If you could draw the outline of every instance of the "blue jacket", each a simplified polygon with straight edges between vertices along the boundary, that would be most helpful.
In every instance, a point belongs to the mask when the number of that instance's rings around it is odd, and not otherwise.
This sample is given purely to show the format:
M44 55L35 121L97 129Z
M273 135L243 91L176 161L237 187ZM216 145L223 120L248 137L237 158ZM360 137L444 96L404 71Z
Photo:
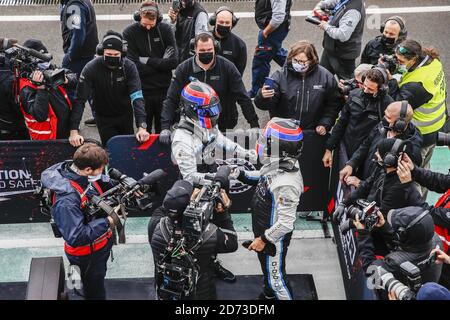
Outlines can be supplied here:
M80 176L69 169L71 162L63 162L52 166L44 171L41 175L41 181L43 186L50 189L56 193L56 200L52 207L52 213L57 226L67 244L72 247L76 247L88 245L107 231L109 227L109 221L105 218L94 219L88 222L81 208L81 201L80 194L70 185L70 180L74 181L80 185L85 190L88 185L87 177ZM86 194L88 198L93 195L98 195L96 188L91 188ZM108 177L104 176L103 182L107 182Z

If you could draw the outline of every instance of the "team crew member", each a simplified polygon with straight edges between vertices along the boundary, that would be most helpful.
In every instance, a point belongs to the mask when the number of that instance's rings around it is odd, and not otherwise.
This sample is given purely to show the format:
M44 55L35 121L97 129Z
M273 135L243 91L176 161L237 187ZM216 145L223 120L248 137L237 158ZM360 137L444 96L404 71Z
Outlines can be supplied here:
M287 57L287 50L282 47L282 43L287 36L290 28L291 17L290 12L292 4L292 0L255 0L255 20L259 29L256 49L253 57L252 70L252 86L249 95L252 99L255 97L259 89L263 86L264 80L270 73L270 63L273 59L281 68L284 65Z
M355 59L358 58L361 52L361 46L366 14L364 0L327 0L319 2L318 8L330 10L332 15L328 22L322 21L319 27L325 31L324 35L323 46L324 50L321 59L320 64L330 71L332 74L336 74L340 79L348 79L352 78L355 67Z
M220 44L220 50L217 54L226 58L232 62L236 67L241 75L243 76L247 61L247 48L245 42L238 36L231 31L236 25L239 20L231 9L225 6L224 6L217 9L215 13L209 18L209 24L214 27L213 33L215 38Z
M94 7L91 0L61 0L61 9L60 16L63 44L63 49L64 55L62 63L62 67L70 70L77 75L77 80L86 64L93 59L96 52L96 47L99 41L96 20L96 15ZM69 90L68 94L71 100L75 100L75 88ZM85 120L85 124L91 126L95 126L95 118ZM93 116L95 113L94 108L92 110Z
M155 133L161 132L161 113L163 102L166 96L172 75L172 70L176 68L178 53L174 36L170 26L162 21L162 16L156 3L152 1L144 1L140 7L139 11L134 15L137 22L127 27L123 33L124 37L128 44L128 48L127 57L135 63L139 72L145 103L147 118L148 131L152 132L152 124L154 120Z
M264 278L263 291L259 297L261 299L293 300L293 293L286 274L286 257L296 218L296 212L300 197L303 191L303 181L298 161L302 146L303 134L296 121L291 119L273 118L266 125L256 146L259 157L264 166L258 171L250 171L235 169L233 173L235 177L245 183L256 186L256 191L251 202L252 212L252 227L255 238L247 249L257 251ZM275 256L269 255L269 248L275 251Z
M447 95L445 75L441 61L437 52L434 48L424 48L415 40L408 39L401 43L396 49L396 56L400 65L400 68L404 73L399 83L389 75L390 80L390 95L396 100L406 100L410 103L414 110L413 119L412 121L419 130L423 136L423 144L421 149L422 161L421 166L425 168L429 168L431 159L436 143L438 131L444 126L446 119L446 105L445 100ZM427 188L422 188L422 195L426 200L427 192Z
M87 199L95 195L99 195L110 187L107 176L102 175L103 169L108 163L108 154L103 148L92 143L87 143L77 149L74 155L73 160L57 164L45 170L42 174L41 179L43 186L54 192L56 198L52 207L52 215L60 233L65 241L64 248L70 263L80 268L84 294L85 299L99 300L106 299L104 281L107 269L107 262L112 247L111 230L115 224L113 218L92 216L86 210Z
M175 32L175 36L178 49L178 59L180 63L185 60L191 57L190 42L194 37L200 33L208 30L208 14L198 0L180 0L180 8L175 8L171 7L168 14L173 28Z
M170 144L170 127L175 122L176 112L180 104L180 93L184 86L190 82L190 78L195 78L210 85L218 95L220 99L222 109L218 124L220 130L223 131L234 128L238 120L238 113L235 102L237 101L241 107L245 118L252 128L258 126L258 119L251 100L247 95L241 76L232 62L216 54L217 46L211 33L201 33L195 37L195 49L196 55L180 64L175 71L162 111L162 131L160 137L160 141L166 144Z
M361 55L361 59L360 63L365 63L374 65L378 64L378 61L381 55L392 55L395 53L394 50L397 45L406 39L407 33L405 22L403 18L398 16L394 16L389 18L381 25L380 29L381 35L377 36L373 39L368 42L365 47Z
M66 91L69 88L75 88L77 82L75 73L66 73L65 84L53 87L43 84L44 79L42 71L36 70L31 75L31 79L27 78L20 78L19 82L20 92L20 109L23 115L31 140L43 140L66 139L69 137L70 129L70 124L73 118L72 107L72 103ZM42 53L49 53L40 40L30 39L24 42L24 46ZM40 69L43 70L49 67L49 63L40 63Z
M143 142L149 139L149 135L147 131L145 106L138 72L134 63L125 57L126 48L121 34L113 31L108 31L98 49L99 56L87 64L80 77L77 88L77 99L74 107L75 117L71 124L71 130L70 142L75 145L81 145L84 139L77 133L86 100L92 93L96 111L96 119L99 132L103 145L107 143L109 139L117 135L128 135L134 133L133 124L133 110L134 112L136 126L138 130L136 137L139 142Z

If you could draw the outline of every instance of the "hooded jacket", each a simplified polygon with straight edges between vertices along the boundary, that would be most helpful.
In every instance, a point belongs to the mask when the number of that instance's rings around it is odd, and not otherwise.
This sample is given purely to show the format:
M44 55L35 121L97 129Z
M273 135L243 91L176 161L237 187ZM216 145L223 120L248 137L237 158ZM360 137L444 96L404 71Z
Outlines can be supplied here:
M70 185L70 180L74 181L80 185L85 191L88 186L88 177L80 176L70 169L71 161L66 162L58 163L47 169L41 175L41 181L43 186L53 191L56 195L56 200L52 207L52 214L55 220L57 226L67 244L72 247L76 247L88 245L92 243L109 229L109 222L107 218L92 219L92 217L87 217L85 213L81 210L81 201L80 194ZM107 189L108 184L111 183L108 176L102 176L102 181L99 183L103 191ZM95 188L90 188L85 195L89 198L94 195L99 195Z

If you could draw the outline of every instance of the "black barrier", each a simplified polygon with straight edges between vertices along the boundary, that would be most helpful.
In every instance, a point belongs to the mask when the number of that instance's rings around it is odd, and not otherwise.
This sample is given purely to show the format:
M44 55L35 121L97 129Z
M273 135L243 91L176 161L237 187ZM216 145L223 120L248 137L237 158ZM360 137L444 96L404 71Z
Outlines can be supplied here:
M39 202L33 195L33 189L39 182L42 171L54 164L71 158L75 149L69 145L66 140L57 140L53 141L8 141L0 142L0 153L2 157L0 161L0 223L11 223L42 222L49 221L49 218L39 213ZM133 136L117 136L109 140L107 147L110 155L110 166L115 168L136 179L142 178L144 172L148 173L160 168L168 174L161 183L161 194L155 203L155 207L160 203L165 193L179 177L178 167L172 162L170 148L159 144L158 135L151 135L150 140L143 144L139 144ZM328 185L329 177L329 169L324 168L321 161L325 146L326 136L320 136L313 132L305 131L304 136L304 146L299 160L304 182L305 189L300 201L299 211L323 211L325 219L327 212L326 207L329 197ZM233 202L232 213L242 213L249 212L249 204L254 192L254 188L243 184L238 181L231 182L230 196ZM257 138L255 134L249 138L242 129L226 135L239 143L244 147L253 149ZM227 159L225 154L216 154L218 163L225 159L229 163L235 163L248 170L255 170L259 167L241 159ZM130 213L130 216L148 216L152 211L148 211L144 213Z
M344 234L341 233L338 225L333 222L333 229L334 237L337 247L338 254L347 300L375 300L376 298L373 290L369 289L367 278L362 268L362 264L360 260L357 245L356 231L352 229L348 232ZM332 213L342 199L348 196L352 189L339 181L339 172L348 160L344 145L342 143L339 150L335 150L333 158L333 167L331 175L331 188L332 196L331 203L329 207L329 213Z

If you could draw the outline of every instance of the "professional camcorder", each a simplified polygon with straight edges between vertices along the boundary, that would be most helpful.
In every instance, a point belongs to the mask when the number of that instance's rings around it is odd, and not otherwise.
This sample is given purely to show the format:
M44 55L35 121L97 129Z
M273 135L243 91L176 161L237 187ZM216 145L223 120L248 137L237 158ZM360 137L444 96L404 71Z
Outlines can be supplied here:
M450 146L450 133L439 132L438 134L437 143L438 146Z
M387 271L380 267L379 270L381 282L381 287L379 287L387 292L394 292L398 300L415 300L418 291L422 285L422 281L420 268L415 265L409 261L401 263L400 268L403 280L401 280L406 282L406 285L400 281L395 278L393 274Z
M169 213L169 217L172 221L173 225L173 230L171 238L165 251L156 265L157 272L155 276L157 287L158 298L162 300L180 300L195 294L196 286L199 274L199 268L195 256L196 250L200 247L203 242L206 228L212 219L213 214L217 204L221 199L220 193L226 182L231 170L229 167L220 167L225 169L219 171L211 180L206 178L200 182L201 190L184 211L181 220L176 213Z
M362 199L358 199L356 205L353 205L347 208L347 219L344 223L340 225L340 229L343 234L347 232L352 228L355 228L354 224L354 220L356 220L356 215L358 215L360 222L364 225L367 230L371 231L378 222L378 218L377 213L379 209L376 205L376 201L370 202Z
M396 74L395 73L398 67L398 61L395 55L383 55L381 58L382 63L387 70L392 74Z
M151 208L153 204L153 200L158 192L158 186L157 182L165 175L164 171L160 169L154 171L138 181L121 173L116 169L110 169L109 174L111 178L118 181L118 184L105 192L99 196L91 196L86 204L86 211L89 216L103 217L110 216L113 218L119 238L119 243L125 243L125 224L127 216L129 210L137 209L144 210ZM40 209L42 213L51 216L50 221L55 237L62 237L54 220L51 210L53 203L53 192L46 188L38 187L35 192L40 198ZM137 196L137 191L145 194L140 197Z
M27 48L16 44L5 51L5 56L10 60L10 65L14 72L16 78L27 78L31 80L31 76L34 71L42 71L43 75L43 83L33 83L36 85L43 85L54 88L65 83L65 69L58 68L54 65L49 63L52 59L52 55L39 52L33 49Z
M347 95L353 90L359 88L359 84L357 80L355 78L351 78L353 79L343 80L342 86L343 87L339 86L339 90L343 95Z

